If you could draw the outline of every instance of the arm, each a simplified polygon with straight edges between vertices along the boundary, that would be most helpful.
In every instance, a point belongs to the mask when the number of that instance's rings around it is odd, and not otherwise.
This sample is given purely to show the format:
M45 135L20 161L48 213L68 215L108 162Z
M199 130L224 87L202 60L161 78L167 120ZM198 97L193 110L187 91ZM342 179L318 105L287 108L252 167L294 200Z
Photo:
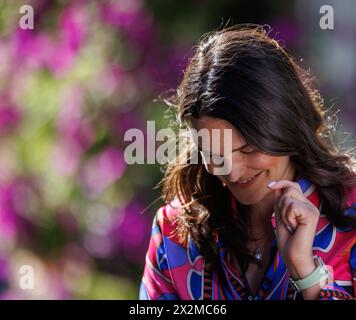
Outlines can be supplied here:
M298 183L293 182L286 180L279 180L278 182L270 183L269 187L274 190L274 206L276 217L277 243L283 259L293 280L302 279L310 275L316 268L313 258L313 253L312 248L320 213L317 207L309 199L305 197ZM340 286L331 280L326 283L326 281L320 281L316 284L308 288L301 291L302 295L305 300L315 300L320 299L324 300L345 299L352 299L354 298ZM352 261L356 258L351 257Z
M289 271L292 278L295 279L302 279L306 277L312 273L315 270L316 266L312 257L310 259L306 261L299 265L294 265L289 267ZM319 298L321 290L325 285L327 281L323 281L320 283L318 283L311 287L301 291L304 300L315 300Z

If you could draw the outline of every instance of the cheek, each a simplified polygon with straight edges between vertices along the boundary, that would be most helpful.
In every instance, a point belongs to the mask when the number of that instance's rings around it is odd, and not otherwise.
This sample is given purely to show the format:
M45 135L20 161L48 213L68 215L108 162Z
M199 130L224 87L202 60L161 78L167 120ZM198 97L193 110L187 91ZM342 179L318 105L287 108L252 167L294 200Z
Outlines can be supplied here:
M274 168L278 167L280 163L280 159L278 157L274 157L262 154L258 154L248 161L249 163L249 167L258 168L256 169L273 170L273 168Z
M271 171L269 172L273 173L276 173L285 169L289 162L289 158L287 157L277 157L261 154L259 154L254 157L248 161L249 165L248 166L252 168Z

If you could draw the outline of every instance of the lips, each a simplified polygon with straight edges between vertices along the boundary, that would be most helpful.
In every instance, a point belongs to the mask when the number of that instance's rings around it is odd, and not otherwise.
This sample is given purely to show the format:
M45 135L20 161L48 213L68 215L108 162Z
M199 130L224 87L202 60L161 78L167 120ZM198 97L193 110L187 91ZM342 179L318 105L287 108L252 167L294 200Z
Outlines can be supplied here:
M238 182L235 182L235 185L242 188L247 187L251 185L256 181L258 177L263 171L260 171L260 172L251 178L250 179L242 180Z
M259 171L259 173L248 179L242 180L237 181L237 183L246 183L250 181L260 173Z

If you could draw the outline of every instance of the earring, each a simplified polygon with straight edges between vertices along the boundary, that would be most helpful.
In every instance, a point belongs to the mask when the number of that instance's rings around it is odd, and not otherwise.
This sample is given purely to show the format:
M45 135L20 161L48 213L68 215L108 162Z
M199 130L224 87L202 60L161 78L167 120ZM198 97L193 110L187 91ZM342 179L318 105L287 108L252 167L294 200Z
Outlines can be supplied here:
M226 187L226 183L224 182L222 182L223 187L225 188Z

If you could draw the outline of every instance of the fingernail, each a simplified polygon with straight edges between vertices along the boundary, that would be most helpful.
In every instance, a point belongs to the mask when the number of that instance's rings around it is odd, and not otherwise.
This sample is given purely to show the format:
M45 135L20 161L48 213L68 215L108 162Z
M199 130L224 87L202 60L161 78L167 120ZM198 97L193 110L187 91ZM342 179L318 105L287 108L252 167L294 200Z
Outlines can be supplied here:
M273 186L276 182L277 181L272 181L268 183L268 187L269 187Z
M286 226L286 227L289 232L292 233L294 232L293 228L289 225Z

